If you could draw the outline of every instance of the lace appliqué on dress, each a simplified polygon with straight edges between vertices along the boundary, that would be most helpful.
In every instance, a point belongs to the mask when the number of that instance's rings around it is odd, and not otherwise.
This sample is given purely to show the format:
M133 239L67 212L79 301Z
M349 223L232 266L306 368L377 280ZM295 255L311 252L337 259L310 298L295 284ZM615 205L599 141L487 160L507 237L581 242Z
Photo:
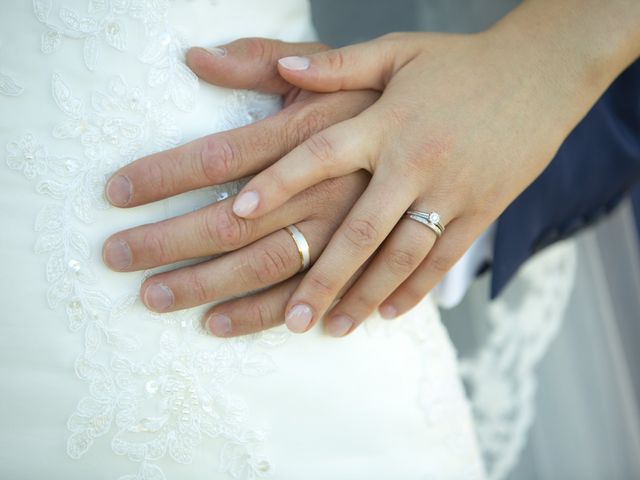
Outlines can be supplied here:
M516 282L525 286L522 295L516 295L512 285L497 299L485 305L489 334L474 357L462 359L460 363L461 374L468 388L480 445L488 472L488 478L492 480L502 480L513 470L526 443L528 431L535 417L535 394L537 386L535 368L546 352L561 326L575 281L576 263L576 247L572 241L566 241L550 248L538 255L519 272Z
M14 79L12 75L4 71L0 71L0 94L7 96L18 96L23 93L24 88Z
M140 60L149 65L147 80L149 86L162 92L162 98L171 101L179 110L188 111L194 106L198 84L196 76L182 61L186 43L182 36L170 24L168 18L169 0L89 0L86 12L80 13L65 6L59 7L55 16L52 0L33 0L35 16L46 28L41 37L41 51L47 54L57 51L65 40L80 41L83 45L83 59L87 69L95 72L101 49L110 48L123 52L128 49L127 21L133 20L142 24L146 39L146 46L139 56Z
M86 68L94 70L99 49L107 46L123 52L129 47L125 17L142 22L147 42L139 58L148 67L148 86L130 86L122 76L112 76L102 88L76 94L63 73L52 73L51 94L61 113L61 120L53 127L52 142L28 132L6 145L6 165L36 183L36 192L49 199L37 216L35 252L46 255L47 302L52 309L64 308L70 330L76 334L83 347L75 362L75 374L89 385L88 395L81 399L68 421L67 454L80 460L99 438L110 436L112 450L138 464L136 473L121 475L118 480L164 480L166 476L158 461L168 458L183 464L191 462L198 446L208 437L221 441L218 469L240 480L267 476L274 468L260 452L266 433L247 427L245 403L231 393L230 385L239 377L264 375L276 368L267 351L285 341L288 333L272 331L228 341L205 350L194 347L204 334L198 315L188 311L158 316L138 307L137 292L113 298L103 291L91 265L98 256L82 232L95 218L96 209L109 208L103 196L105 180L117 168L144 155L176 146L183 137L174 119L175 109L190 110L195 99L197 80L183 62L184 46L167 23L167 1L91 0L84 15L62 6L58 10L58 22L52 22L53 1L34 0L34 13L39 22L47 26L40 45L44 54L57 50L65 38L83 42ZM239 126L263 117L273 111L273 98L247 92L231 94L223 126ZM155 353L143 353L141 339L121 325L149 322L164 326ZM56 154L55 142L72 141L81 146L81 154L75 157ZM214 200L235 191L235 184L210 189Z
M4 70L0 70L0 94L3 95L13 97L18 96L22 94L24 90L23 86L18 82L12 74ZM3 47L2 43L0 41L0 52Z

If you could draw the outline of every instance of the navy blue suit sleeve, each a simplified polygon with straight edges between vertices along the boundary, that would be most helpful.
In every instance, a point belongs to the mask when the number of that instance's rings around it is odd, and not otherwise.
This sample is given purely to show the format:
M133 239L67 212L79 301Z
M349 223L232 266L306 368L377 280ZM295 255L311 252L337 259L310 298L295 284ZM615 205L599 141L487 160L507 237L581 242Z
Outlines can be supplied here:
M621 74L567 138L552 161L542 174L503 212L498 221L494 246L494 256L492 268L491 297L496 297L524 261L537 251L557 240L567 237L583 226L589 224L615 206L627 190L640 180L640 61L637 61Z

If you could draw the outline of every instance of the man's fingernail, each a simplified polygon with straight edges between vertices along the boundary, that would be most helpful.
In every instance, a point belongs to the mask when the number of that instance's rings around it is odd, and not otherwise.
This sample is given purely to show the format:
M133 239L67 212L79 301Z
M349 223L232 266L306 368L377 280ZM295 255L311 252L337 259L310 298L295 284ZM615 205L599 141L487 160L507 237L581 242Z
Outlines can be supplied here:
M310 63L309 59L305 57L295 56L290 56L282 58L278 61L281 66L287 69L297 71L305 70L309 68Z
M233 210L235 214L241 217L244 217L251 214L257 207L259 202L259 196L257 192L253 191L249 191L241 194L236 199L233 205Z
M293 333L303 333L308 327L312 319L312 311L309 305L303 304L297 304L292 307L287 314L285 320L287 326Z
M174 295L171 289L165 285L160 283L153 284L146 289L144 295L144 303L150 308L155 311L163 311L170 307L174 302Z
M216 336L224 336L228 335L231 331L231 322L230 318L226 315L222 314L214 314L209 317L206 325L209 332Z
M117 175L109 180L106 187L106 194L107 198L112 205L120 207L125 206L130 202L133 194L132 186L130 181L125 175Z
M227 50L223 47L215 47L208 49L209 52L218 57L225 57L227 54Z
M384 305L379 308L379 312L381 316L385 319L391 319L395 318L398 314L398 312L396 308L391 305Z
M115 270L123 270L131 265L132 260L131 251L128 245L128 243L120 239L113 239L108 241L104 248L103 258L106 264L111 268Z
M328 322L327 327L329 334L335 337L341 337L345 335L352 327L354 323L352 319L345 315L341 314L331 318Z

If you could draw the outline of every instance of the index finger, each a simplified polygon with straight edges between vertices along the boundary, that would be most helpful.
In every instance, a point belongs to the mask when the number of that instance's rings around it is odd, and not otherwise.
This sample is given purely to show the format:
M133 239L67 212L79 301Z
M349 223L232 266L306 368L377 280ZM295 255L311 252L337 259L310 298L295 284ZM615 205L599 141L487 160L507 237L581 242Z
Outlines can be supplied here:
M202 187L224 183L251 174L262 165L272 163L286 146L276 140L283 136L279 133L285 126L286 114L279 113L272 117L247 126L210 135L171 149L144 157L123 167L113 174L107 183L105 193L111 204L118 207L134 207Z
M106 196L113 205L120 207L133 207L206 186L215 185L242 178L261 171L311 136L328 126L354 116L372 104L378 97L377 93L370 91L340 92L333 94L315 94L294 104L272 116L249 125L235 129L210 135L169 150L144 157L118 170L109 180L106 187Z

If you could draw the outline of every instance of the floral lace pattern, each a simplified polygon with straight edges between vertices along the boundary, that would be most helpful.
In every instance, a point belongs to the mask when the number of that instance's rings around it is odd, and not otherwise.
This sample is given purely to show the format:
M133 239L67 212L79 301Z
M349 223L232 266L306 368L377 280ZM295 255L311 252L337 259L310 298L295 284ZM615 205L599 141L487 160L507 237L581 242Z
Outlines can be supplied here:
M24 88L8 73L0 71L0 94L7 96L18 96L23 93Z
M24 89L14 77L13 75L5 71L0 70L0 94L7 96L18 96L23 93ZM0 42L0 49L2 49L2 45Z
M473 357L462 359L460 363L461 374L470 392L470 397L480 444L490 480L501 480L506 478L516 465L521 452L525 446L529 429L535 417L535 394L537 386L535 368L546 352L561 326L575 281L577 246L571 241L566 241L543 252L519 272L516 282L525 285L525 295L516 296L512 286L500 297L481 308L486 312L489 331L488 337L482 342L479 350Z
M82 41L84 62L88 70L95 71L101 48L111 48L123 52L130 48L125 18L141 22L147 43L138 59L147 66L147 86L132 86L121 76L111 76L101 88L78 94L61 71L51 75L51 94L61 116L51 133L52 140L76 142L82 153L76 157L55 153L56 143L27 131L6 146L6 165L36 183L36 191L48 200L37 216L35 252L46 256L47 301L51 308L65 310L69 327L82 343L82 350L75 362L75 374L89 385L88 392L68 419L67 453L73 459L82 459L99 437L110 436L112 450L137 464L135 473L120 475L119 480L164 480L166 476L158 461L167 457L180 464L189 464L205 436L222 440L218 467L233 478L250 479L266 476L273 467L260 451L266 433L247 426L245 403L230 393L230 385L241 376L264 375L275 369L267 350L286 341L287 333L269 332L222 343L219 348L203 350L193 347L204 334L198 315L188 311L160 316L135 310L135 321L164 325L155 354L143 356L139 337L122 327L137 305L136 294L113 298L103 291L90 264L96 256L82 230L95 220L97 209L109 208L102 195L106 179L118 167L144 155L176 146L183 138L175 119L175 109L186 111L192 108L198 86L194 74L184 65L184 43L167 22L168 2L161 0L90 0L85 14L60 5L55 22L52 0L33 0L35 18L46 27L40 43L43 53L53 53L66 41ZM237 126L266 116L273 107L273 99L242 91L230 96L226 126ZM1 92L6 95L20 94L19 86L0 77ZM229 195L236 185L213 188L213 198Z
M187 111L193 107L198 86L196 77L183 62L182 58L186 43L180 34L173 29L168 19L169 0L89 0L86 12L79 13L65 6L59 7L55 20L53 0L33 0L35 16L45 27L41 40L41 49L43 53L49 54L58 50L65 40L82 42L84 63L88 70L95 72L101 49L110 48L125 52L128 48L128 36L126 20L134 20L142 24L147 42L145 49L139 55L139 59L150 66L147 76L148 85L153 88L162 90L162 99L170 99L177 108Z

